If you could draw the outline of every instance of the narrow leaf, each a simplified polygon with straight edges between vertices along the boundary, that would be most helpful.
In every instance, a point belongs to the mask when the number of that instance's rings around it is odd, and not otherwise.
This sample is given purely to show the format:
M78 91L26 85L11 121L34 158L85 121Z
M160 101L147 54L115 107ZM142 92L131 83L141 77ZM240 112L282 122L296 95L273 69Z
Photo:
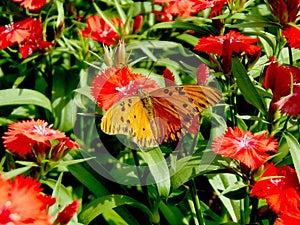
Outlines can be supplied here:
M249 77L246 70L238 58L233 58L232 63L232 72L236 80L238 87L241 91L245 99L250 103L255 106L258 110L264 114L267 114L266 106L264 101L263 100L263 99L259 94Z
M295 168L298 177L299 183L300 181L300 147L299 143L295 137L292 134L288 133L284 133L285 138L289 147L289 150L293 160L293 164Z

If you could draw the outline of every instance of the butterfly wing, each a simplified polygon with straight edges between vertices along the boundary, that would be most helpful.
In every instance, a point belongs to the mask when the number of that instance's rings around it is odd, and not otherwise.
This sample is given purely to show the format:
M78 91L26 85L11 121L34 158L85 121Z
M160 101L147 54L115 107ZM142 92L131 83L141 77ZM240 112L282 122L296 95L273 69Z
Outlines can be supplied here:
M206 86L192 85L182 85L180 86L171 86L159 89L154 91L150 93L152 100L153 108L153 112L155 120L155 125L152 124L152 130L155 130L158 142L171 140L174 141L179 140L181 136L187 133L190 126L194 117L199 115L202 111L210 106L212 106L219 102L221 98L221 92L214 88Z
M211 87L195 85L183 85L179 86L172 86L156 90L150 93L149 95L142 92L139 96L134 96L122 99L108 110L103 117L101 123L101 129L106 133L112 135L119 134L123 134L131 137L131 140L137 144L143 149L147 149L157 147L161 142L170 140L175 141L180 139L182 135L186 134L192 122L192 119L200 113L206 108L215 104L221 99L221 92Z
M141 100L140 96L133 96L131 97L122 99L107 110L101 121L101 127L102 131L110 135L123 134L130 137L133 142L134 142L143 149L153 148L159 145L156 141L155 135L152 130L150 121L151 119L152 109L150 108L146 109Z

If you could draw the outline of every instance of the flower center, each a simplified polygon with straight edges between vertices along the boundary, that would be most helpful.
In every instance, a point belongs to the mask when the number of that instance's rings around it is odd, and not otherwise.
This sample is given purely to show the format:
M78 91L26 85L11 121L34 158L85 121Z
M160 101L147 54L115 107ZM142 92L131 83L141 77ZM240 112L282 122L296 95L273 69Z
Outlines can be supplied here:
M9 24L5 25L6 30L3 32L8 33L14 30L14 24L12 23L13 24Z
M240 142L240 147L242 148L250 146L249 145L250 140L251 142L251 137L249 137L246 133L242 138Z
M271 177L270 182L278 188L281 189L283 185L283 179L281 178L272 178Z
M120 87L117 87L114 89L120 92L124 95L128 95L133 94L134 91L136 94L136 90L134 90L134 88L133 81L130 81L128 85Z
M38 134L42 136L50 136L55 135L56 132L54 130L50 129L53 125L52 124L47 127L47 125L49 124L45 123L42 125L34 125L34 128L32 132Z

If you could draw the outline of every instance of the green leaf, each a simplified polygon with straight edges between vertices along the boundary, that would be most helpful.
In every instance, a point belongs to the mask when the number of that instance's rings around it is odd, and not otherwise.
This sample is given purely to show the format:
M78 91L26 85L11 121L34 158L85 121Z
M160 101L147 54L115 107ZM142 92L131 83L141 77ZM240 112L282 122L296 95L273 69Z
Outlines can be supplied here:
M141 151L142 156L145 161L148 165L151 173L154 179L157 186L158 192L160 196L166 197L169 195L170 189L170 176L168 166L163 154L160 148L156 148L146 152L145 151Z
M64 12L63 2L61 1L56 1L57 8L58 14L58 15L56 23L56 27L59 27L62 22L64 22L65 19Z
M237 181L236 176L232 174L217 174L219 175L209 176L209 181L219 198L227 210L233 221L234 222L238 222L240 215L240 201L234 200L229 199L222 194L221 191L226 190L227 187L233 185L235 181L236 183Z
M111 194L113 195L109 195L98 198L90 203L85 209L83 209L79 216L79 220L85 224L89 224L92 220L101 214L108 211L120 206L124 205L128 205L136 207L149 216L149 221L152 221L152 214L150 210L143 204L130 197L123 195L119 195Z
M265 115L266 113L267 115L266 105L263 99L259 94L249 77L246 70L238 58L233 58L232 63L232 72L236 80L238 87L246 100L253 105L261 112Z
M291 154L293 160L293 164L295 168L298 178L299 182L300 180L300 146L298 140L291 134L286 132L285 134L284 132L284 136L286 140L289 147L289 150Z
M4 90L0 90L0 97L1 95L0 102L0 106L17 105L31 104L39 106L44 108L52 112L52 106L50 101L46 96L39 92L34 90L26 89L6 89Z
M71 96L64 96L58 98L53 101L53 107L55 110L55 114L56 122L55 127L60 130L63 131L69 131L73 129L76 120L77 112L77 107Z
M31 163L33 164L27 166L11 170L12 171L6 172L2 172L4 177L9 178L14 178L14 177L24 173L28 171L33 167L34 167L38 166L34 163Z

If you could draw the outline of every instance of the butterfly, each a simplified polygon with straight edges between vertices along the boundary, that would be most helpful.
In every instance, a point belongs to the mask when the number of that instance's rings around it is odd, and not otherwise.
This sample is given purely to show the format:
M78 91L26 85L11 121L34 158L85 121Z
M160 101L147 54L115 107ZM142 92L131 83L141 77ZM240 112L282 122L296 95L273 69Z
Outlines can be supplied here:
M218 103L221 98L221 92L213 87L194 85L179 85L177 86L170 86L157 89L148 93L141 89L139 89L137 94L133 96L123 98L108 109L102 118L101 123L101 128L104 133L111 135L122 134L127 136L143 150L149 149L157 147L164 142L171 141L178 141L181 137L187 133L194 117L198 115L205 109Z

